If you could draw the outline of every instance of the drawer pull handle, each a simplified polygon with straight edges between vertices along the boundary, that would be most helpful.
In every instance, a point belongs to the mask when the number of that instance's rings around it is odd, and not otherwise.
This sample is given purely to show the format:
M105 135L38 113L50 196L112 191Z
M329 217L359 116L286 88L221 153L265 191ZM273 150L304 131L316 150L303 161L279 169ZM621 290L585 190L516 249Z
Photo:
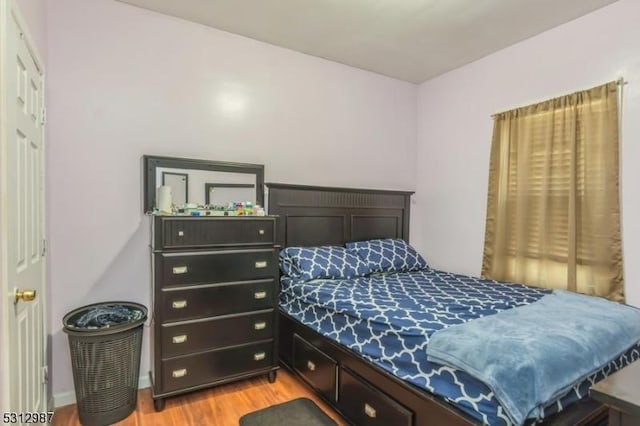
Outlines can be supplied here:
M172 341L174 344L178 344L185 343L187 340L187 335L180 335L176 336L173 336Z
M254 298L257 299L262 299L266 298L267 293L265 292L267 291L262 291L258 292L255 292L254 294Z
M261 229L258 231L259 235L264 235L265 233L264 229Z
M364 408L364 412L368 417L372 418L376 418L376 410L372 406L367 403L365 403Z
M187 301L185 300L178 300L172 302L172 308L177 309L183 309L187 307Z
M258 322L254 324L254 329L257 330L262 330L266 328L266 322Z
M262 352L254 354L254 360L256 361L260 361L265 359L266 355L266 353L265 352Z
M173 370L172 375L173 378L179 378L183 377L187 375L187 369L185 368L177 370Z
M316 367L315 363L309 360L307 362L307 366L308 370L313 371L315 371Z
M183 237L184 235L184 231L178 231L178 237Z
M188 267L186 266L181 266L177 267L173 267L172 271L174 272L172 273L177 275L180 274L184 274L188 272Z
M255 262L255 268L257 269L261 269L266 268L268 264L267 261L257 261L259 262Z

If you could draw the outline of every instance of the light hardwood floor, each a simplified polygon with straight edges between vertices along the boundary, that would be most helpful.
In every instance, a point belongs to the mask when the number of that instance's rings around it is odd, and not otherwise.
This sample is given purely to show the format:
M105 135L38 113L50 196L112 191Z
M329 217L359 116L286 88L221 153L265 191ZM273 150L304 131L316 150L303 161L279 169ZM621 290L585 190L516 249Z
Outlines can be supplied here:
M165 409L161 412L155 412L149 388L139 391L137 409L127 418L116 425L123 426L157 425L162 426L210 425L215 426L237 426L240 416L253 411L301 397L305 397L311 399L341 426L346 425L340 416L312 394L309 388L298 380L287 369L280 369L275 383L269 384L265 376L216 387L167 399ZM63 426L72 425L80 425L75 404L56 409L53 418L53 425Z

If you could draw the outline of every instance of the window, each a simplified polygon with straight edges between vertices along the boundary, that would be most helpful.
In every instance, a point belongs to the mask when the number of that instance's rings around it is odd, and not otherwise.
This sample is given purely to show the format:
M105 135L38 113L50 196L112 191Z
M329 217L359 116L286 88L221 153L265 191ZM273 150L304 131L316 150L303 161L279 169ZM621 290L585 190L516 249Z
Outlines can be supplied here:
M544 287L565 289L619 300L623 298L621 245L620 240L618 172L618 83L612 83L497 115L494 123L483 268L483 275L500 280L521 282Z

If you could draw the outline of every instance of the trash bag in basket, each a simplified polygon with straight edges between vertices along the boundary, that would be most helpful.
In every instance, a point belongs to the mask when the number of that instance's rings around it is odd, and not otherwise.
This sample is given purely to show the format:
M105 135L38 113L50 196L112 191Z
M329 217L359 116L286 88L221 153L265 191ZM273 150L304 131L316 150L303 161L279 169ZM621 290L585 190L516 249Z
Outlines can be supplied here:
M95 329L133 322L140 320L145 315L142 311L133 307L120 304L104 304L90 308L79 317L72 319L68 325L75 328Z

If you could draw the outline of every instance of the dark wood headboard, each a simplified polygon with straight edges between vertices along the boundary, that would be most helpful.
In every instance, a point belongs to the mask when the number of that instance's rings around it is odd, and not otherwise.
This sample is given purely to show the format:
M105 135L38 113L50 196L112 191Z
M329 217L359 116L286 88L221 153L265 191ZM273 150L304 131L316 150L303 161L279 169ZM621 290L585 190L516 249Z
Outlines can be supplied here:
M341 245L346 242L382 238L401 238L408 241L409 233L410 198L413 192L400 191L307 186L273 183L267 183L268 191L268 214L279 216L277 220L277 241L282 247L295 246Z

